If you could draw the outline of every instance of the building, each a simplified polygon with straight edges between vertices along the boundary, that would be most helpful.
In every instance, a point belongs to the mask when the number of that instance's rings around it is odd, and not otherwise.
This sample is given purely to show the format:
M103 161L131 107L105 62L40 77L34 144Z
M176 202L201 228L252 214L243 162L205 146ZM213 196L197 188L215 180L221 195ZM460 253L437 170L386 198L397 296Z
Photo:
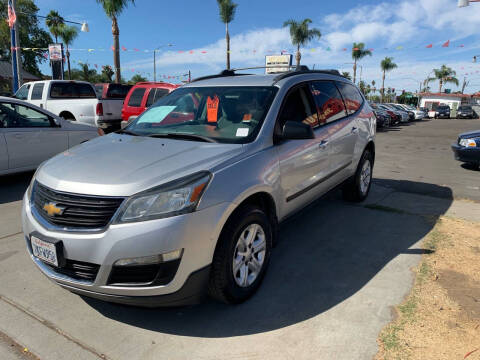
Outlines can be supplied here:
M12 67L11 63L4 61L0 61L0 93L5 94L11 93L12 85ZM40 78L22 69L22 78L23 82L27 82L32 81L41 80Z
M439 105L448 105L452 110L456 111L460 105L470 105L476 107L480 107L480 93L470 94L460 94L438 93L420 93L420 107L424 107L430 109L435 109Z

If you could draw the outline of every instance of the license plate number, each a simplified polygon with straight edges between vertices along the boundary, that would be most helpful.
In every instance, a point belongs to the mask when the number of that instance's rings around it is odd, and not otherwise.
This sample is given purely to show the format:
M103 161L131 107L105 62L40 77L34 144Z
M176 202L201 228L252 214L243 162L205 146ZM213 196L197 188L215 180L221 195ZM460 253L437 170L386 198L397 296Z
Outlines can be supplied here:
M58 268L58 259L55 244L44 241L34 236L31 236L31 242L33 254L36 257Z

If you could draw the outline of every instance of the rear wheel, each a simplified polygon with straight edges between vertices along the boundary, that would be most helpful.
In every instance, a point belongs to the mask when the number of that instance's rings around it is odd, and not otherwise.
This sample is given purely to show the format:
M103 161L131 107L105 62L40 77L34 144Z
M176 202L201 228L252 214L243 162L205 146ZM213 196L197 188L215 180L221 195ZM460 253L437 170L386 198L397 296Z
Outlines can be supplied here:
M254 294L263 280L269 261L272 245L272 227L268 217L263 210L252 206L247 206L238 210L222 231L213 259L209 285L209 294L215 299L228 304L242 303Z
M68 112L62 112L60 115L63 119L68 120L74 121L76 120L74 116L72 116L74 115Z
M370 190L373 170L373 158L372 154L369 150L365 150L358 165L356 172L352 179L344 185L343 189L343 196L346 200L354 202L360 202L366 199Z

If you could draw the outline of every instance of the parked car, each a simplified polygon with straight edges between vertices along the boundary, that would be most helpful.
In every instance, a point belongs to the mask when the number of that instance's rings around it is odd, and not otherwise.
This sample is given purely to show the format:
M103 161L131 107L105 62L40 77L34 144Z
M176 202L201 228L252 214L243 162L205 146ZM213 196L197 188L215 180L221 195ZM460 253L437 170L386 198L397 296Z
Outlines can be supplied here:
M0 175L32 170L45 160L74 146L87 141L99 135L97 128L87 125L74 123L65 120L43 109L23 101L12 98L0 97Z
M416 120L420 120L424 119L427 115L428 114L424 111L416 108L410 105L402 104L396 104L404 109L409 112L411 121Z
M23 228L29 254L40 271L59 285L73 292L112 302L150 306L187 304L194 301L208 289L211 296L226 303L240 303L250 297L260 285L271 257L272 246L278 235L278 224L330 190L342 185L345 198L360 202L368 196L375 156L375 116L359 89L336 71L310 71L303 69L279 74L234 76L233 70L198 79L162 98L125 128L77 147L44 163L38 170L24 197L22 215ZM176 114L183 114L183 122L175 122Z
M125 99L121 114L122 120L127 123L132 117L136 117L139 115L159 99L168 94L180 86L179 85L162 82L139 82L131 88Z
M98 98L102 100L104 118L100 121L98 121L98 125L103 129L115 130L120 128L122 110L124 101L132 85L109 83L95 83L95 88Z
M73 120L92 125L99 126L105 118L104 111L103 100L99 99L92 84L82 81L48 80L44 81L35 81L24 84L15 94L15 98L26 101L41 108L45 109L67 120Z
M456 144L452 144L452 149L454 153L455 159L462 162L467 163L476 168L480 167L480 130L476 131L460 134Z
M401 117L401 122L406 123L410 121L412 117L409 113L409 112L404 109L400 106L399 105L390 103L391 104L383 104L390 107L396 110L400 113Z
M377 127L379 127L383 128L391 126L391 117L388 113L388 112L379 108L377 104L373 103L370 103L370 105L377 118Z
M393 124L397 125L398 124L401 122L402 122L402 115L398 110L388 106L385 104L379 104L378 106L382 109L388 112L392 119L394 119Z
M434 118L445 118L449 119L450 117L450 107L447 105L439 105L434 111ZM431 116L431 112L429 112L429 117Z
M468 118L472 119L475 118L475 113L472 107L468 105L463 105L459 107L457 111L457 118Z

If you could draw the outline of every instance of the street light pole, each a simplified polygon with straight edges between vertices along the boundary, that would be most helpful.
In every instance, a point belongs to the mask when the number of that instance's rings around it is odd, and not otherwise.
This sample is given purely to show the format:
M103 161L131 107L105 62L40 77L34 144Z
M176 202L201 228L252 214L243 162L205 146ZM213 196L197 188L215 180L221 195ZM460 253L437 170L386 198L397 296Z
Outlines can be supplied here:
M19 37L18 26L18 21L15 21L14 26L15 37L16 51L17 74L18 87L22 86L23 79L22 78L22 69L21 50ZM16 0L12 0L12 7L15 12L16 4Z

